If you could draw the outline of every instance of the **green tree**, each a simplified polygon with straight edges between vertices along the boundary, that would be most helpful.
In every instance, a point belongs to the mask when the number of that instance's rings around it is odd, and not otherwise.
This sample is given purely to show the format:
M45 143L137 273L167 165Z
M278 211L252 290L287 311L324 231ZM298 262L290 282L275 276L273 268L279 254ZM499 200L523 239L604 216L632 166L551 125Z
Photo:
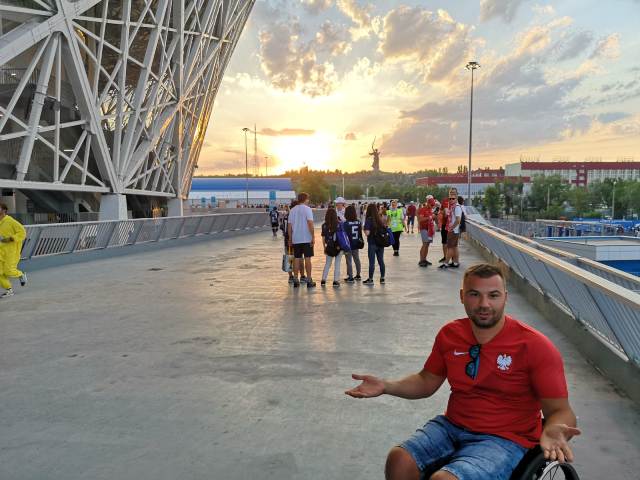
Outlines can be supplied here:
M631 211L631 215L636 215L640 214L640 181L635 181L630 183L626 186L624 194L628 205L628 207Z
M358 185L346 185L345 188L345 198L350 199L360 199L361 197L364 193L362 186Z
M579 217L583 217L592 210L592 206L590 202L590 197L588 189L584 187L575 187L568 192L567 199L570 204L575 210L575 215Z
M490 186L485 189L484 194L483 204L485 209L489 211L491 217L498 217L502 209L502 205L501 196L499 189L495 186Z
M532 184L531 192L529 195L529 204L537 211L547 211L547 203L550 206L560 206L567 199L567 195L570 188L568 184L564 183L559 175L551 176L543 176L539 175L534 177Z
M330 198L329 186L325 179L323 174L319 172L305 171L297 183L296 191L300 192L303 191L309 194L312 202L313 203L327 202Z
M523 182L521 181L505 180L507 181L496 183L495 186L502 195L504 200L504 206L507 214L513 214L516 209L519 211L520 207L521 197L523 189Z

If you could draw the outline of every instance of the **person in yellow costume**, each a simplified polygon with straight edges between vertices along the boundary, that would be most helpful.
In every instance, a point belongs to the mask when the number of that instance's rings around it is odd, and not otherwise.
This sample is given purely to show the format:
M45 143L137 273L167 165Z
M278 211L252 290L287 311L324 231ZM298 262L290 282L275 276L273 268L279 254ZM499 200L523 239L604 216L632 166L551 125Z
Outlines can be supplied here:
M0 203L0 287L4 288L5 292L0 294L0 298L6 298L14 294L9 278L19 278L21 286L25 286L27 282L26 274L17 269L20 258L22 244L26 236L26 229L16 220L8 215L8 208L6 204Z

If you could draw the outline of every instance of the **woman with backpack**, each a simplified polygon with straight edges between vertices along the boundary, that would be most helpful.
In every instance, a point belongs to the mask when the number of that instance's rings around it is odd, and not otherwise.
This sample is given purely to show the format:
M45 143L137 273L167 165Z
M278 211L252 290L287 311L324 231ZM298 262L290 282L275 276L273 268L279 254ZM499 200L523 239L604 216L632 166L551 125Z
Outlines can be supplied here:
M357 211L353 205L349 205L345 211L345 222L343 222L343 228L350 240L351 252L345 252L345 254L347 265L347 277L344 282L351 283L361 280L361 264L358 251L364 247L364 241L362 229L362 225L357 216ZM356 268L356 275L354 279L352 260L355 264Z
M384 247L390 245L389 232L386 226L382 221L375 205L371 204L367 209L364 228L364 232L367 237L369 266L368 277L362 284L373 285L373 276L375 268L375 262L377 258L380 271L380 283L385 284L385 278Z
M337 239L339 224L337 213L334 208L329 208L325 215L325 221L322 225L321 232L326 259L321 281L321 286L325 286L329 271L335 257L335 259L333 287L340 287L340 262L343 253Z

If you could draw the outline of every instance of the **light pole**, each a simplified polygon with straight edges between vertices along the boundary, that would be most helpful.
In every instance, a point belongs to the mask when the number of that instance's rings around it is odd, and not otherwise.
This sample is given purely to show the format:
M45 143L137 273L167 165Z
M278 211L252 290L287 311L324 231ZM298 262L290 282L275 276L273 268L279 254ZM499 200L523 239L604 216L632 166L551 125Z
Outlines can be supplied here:
M469 148L468 171L468 185L467 198L470 199L471 197L471 184L472 168L471 164L472 154L472 132L473 110L473 90L474 70L480 67L479 63L472 61L465 65L467 69L471 71L471 85L470 108L470 119L469 142Z
M245 127L241 130L244 132L245 142L245 166L246 188L246 201L245 208L249 208L249 188L248 165L248 153L247 134L250 130L249 128Z
M612 198L612 213L611 217L612 223L615 218L615 189L617 182L617 180L616 179L613 183Z
M264 157L265 159L265 176L268 177L268 158L270 157L266 156Z
M550 207L550 189L551 185L548 185L547 194L547 215Z

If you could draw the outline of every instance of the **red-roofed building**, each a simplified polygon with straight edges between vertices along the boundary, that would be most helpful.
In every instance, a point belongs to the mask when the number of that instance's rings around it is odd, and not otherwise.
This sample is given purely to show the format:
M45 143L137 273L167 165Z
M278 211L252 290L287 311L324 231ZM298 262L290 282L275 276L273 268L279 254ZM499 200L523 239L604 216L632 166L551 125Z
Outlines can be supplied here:
M488 186L492 186L497 182L502 182L506 180L517 182L521 181L528 184L531 180L527 177L521 178L518 176L505 176L505 169L486 169L472 170L471 185L471 196L483 195L485 190ZM468 178L466 173L458 173L454 174L449 174L434 176L424 177L416 179L416 186L445 186L457 188L459 194L465 197L467 196L468 182Z
M536 161L524 161L517 163L505 165L506 175L515 176L525 176L533 178L537 175L551 176L558 175L565 181L577 186L586 186L597 180L613 179L632 180L640 180L640 162L634 161L580 161L576 162L566 161L540 162Z

